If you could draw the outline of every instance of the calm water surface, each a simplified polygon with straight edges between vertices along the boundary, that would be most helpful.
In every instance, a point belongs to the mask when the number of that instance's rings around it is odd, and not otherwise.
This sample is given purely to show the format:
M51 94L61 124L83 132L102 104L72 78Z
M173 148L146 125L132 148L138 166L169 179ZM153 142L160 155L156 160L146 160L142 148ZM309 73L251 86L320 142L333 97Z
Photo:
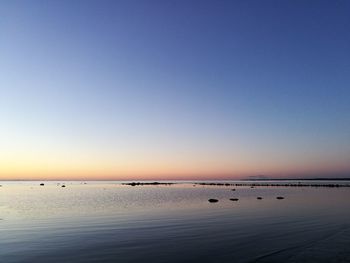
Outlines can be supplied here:
M184 183L168 186L130 186L122 185L118 182L65 182L66 188L61 187L62 182L45 182L45 186L39 186L39 182L0 182L0 258L1 262L200 262L350 262L350 188L271 187L235 187L237 191L231 191L233 187L219 186L195 186L191 183ZM208 203L209 198L219 198L219 203ZM239 202L232 202L228 198L239 198ZM285 200L277 200L276 196L284 196ZM259 195L264 200L256 200Z

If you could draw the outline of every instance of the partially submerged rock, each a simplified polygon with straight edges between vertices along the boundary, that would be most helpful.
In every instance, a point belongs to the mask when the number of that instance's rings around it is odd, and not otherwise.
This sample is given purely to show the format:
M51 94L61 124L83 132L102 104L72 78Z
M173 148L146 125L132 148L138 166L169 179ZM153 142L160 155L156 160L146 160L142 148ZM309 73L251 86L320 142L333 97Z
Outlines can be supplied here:
M279 197L276 197L276 199L281 200L285 198L281 196L277 196Z
M64 185L60 186L63 187L67 187Z
M240 199L236 198L230 198L231 201L238 201Z
M209 199L208 202L213 203L215 203L219 201L218 199Z
M258 182L250 183L252 182L232 183L222 183L208 182L194 183L198 185L209 186L234 186L238 187L243 186L248 186L252 188L259 187L259 186L266 187L336 187L334 188L343 187L350 187L350 183L336 183L338 184L332 183L307 183L307 181L304 183L299 182L297 183L282 183L282 181L280 182L274 183L262 182Z
M260 197L257 197L258 200L262 200L264 198Z
M123 183L123 185L137 186L152 185L171 185L175 183L171 183L167 182L165 183L157 182L133 182L129 183Z
M40 186L44 186L44 183L40 183Z

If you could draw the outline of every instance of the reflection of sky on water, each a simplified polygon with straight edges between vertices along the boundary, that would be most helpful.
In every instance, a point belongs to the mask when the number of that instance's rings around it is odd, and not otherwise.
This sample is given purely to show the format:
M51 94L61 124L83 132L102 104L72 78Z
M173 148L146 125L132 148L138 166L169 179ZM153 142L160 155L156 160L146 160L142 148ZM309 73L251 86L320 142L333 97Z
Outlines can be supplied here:
M39 182L21 184L2 183L0 191L0 247L0 255L3 259L34 260L45 262L50 256L53 261L65 260L84 261L95 257L99 259L112 262L117 258L127 261L140 261L144 256L155 262L173 261L200 260L211 263L215 259L225 261L247 262L251 260L266 261L293 259L298 260L309 257L307 250L316 255L327 247L328 254L345 253L350 235L348 219L350 215L349 202L350 188L332 188L244 187L235 187L237 191L230 191L233 187L201 186L189 184L166 186L140 186L134 187L110 183L92 183L84 184L66 182L67 188L62 188L54 182L45 182L45 186L39 186ZM220 202L213 204L208 202L208 198L218 198ZM284 196L285 200L277 200L275 196ZM229 201L233 197L239 198L238 202ZM257 200L256 196L262 196L264 200ZM278 253L271 259L270 253ZM326 254L319 258L327 258Z
M66 188L62 188L55 182L46 182L44 186L39 186L39 182L21 184L3 183L0 193L0 200L1 218L5 219L18 220L31 218L38 219L57 217L61 218L87 215L92 216L102 214L111 216L135 213L149 213L153 212L166 213L173 211L190 210L194 213L207 212L206 210L229 213L249 213L253 214L276 213L293 213L298 214L310 212L324 214L332 211L337 214L342 212L341 207L347 206L347 199L350 195L350 189L346 188L335 189L329 188L314 188L302 187L298 188L282 187L258 187L252 188L248 187L218 186L204 186L189 184L182 184L167 186L138 186L134 187L112 183L93 183L83 184L76 182L68 182ZM207 201L210 197L220 199L219 203L210 205ZM286 200L277 201L275 196L286 196ZM228 198L239 198L239 202L232 202ZM256 200L259 195L264 200ZM237 191L232 191L233 187Z

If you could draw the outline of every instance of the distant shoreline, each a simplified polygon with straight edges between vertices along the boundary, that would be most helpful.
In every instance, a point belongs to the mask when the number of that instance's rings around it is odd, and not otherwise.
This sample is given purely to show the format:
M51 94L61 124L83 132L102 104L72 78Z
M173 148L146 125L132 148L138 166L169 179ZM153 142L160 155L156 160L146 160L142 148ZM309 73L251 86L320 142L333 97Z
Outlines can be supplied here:
M286 179L284 178L279 178L275 179L269 178L262 178L258 179L242 179L238 181L350 181L350 178L295 178L297 179L291 178Z

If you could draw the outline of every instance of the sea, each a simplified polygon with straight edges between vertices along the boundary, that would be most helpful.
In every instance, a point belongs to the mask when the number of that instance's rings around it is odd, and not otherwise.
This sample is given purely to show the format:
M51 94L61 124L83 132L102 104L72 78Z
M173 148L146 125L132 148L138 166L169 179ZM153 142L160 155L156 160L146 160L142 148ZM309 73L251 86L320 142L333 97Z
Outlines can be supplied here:
M172 185L127 185L120 181L0 181L0 263L14 262L153 262L291 262L350 262L350 187L341 187L350 183L350 181L341 181L321 182L305 181L298 187L294 181L268 181L252 187L253 182L246 181L242 186L242 181L224 181L230 185L202 185L197 181L172 181ZM340 187L326 187L321 184L334 184ZM217 202L207 202L215 198Z

